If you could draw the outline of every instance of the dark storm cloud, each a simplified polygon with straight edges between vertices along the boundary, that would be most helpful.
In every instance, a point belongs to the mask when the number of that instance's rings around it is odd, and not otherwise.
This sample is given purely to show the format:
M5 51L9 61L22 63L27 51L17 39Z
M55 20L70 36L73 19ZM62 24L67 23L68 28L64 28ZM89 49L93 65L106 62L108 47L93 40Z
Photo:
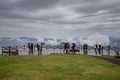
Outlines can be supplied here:
M9 1L11 0L0 0L0 9L1 11L5 11L10 10L13 6L13 4Z
M30 10L43 9L56 7L56 6L59 2L61 0L23 0L19 1L20 2L16 5L19 7L23 9Z
M13 8L23 9L30 10L43 9L54 7L58 4L59 4L60 0L0 0L0 9L3 10L9 10Z

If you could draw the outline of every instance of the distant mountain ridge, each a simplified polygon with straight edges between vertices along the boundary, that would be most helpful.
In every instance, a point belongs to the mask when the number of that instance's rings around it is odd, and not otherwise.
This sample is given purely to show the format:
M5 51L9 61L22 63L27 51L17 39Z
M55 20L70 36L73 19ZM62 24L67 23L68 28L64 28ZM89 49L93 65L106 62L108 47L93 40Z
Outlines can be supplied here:
M45 38L40 38L43 40L40 40L37 38L21 37L16 37L18 38L0 38L0 46L10 46L8 45L13 46L19 45L17 46L26 45L27 45L28 42L37 43L43 43L47 45L57 45L61 44L65 42L69 42L72 43L73 42L79 45L80 45L83 43L81 42L85 40L81 40L77 38L75 38L71 40L63 39L59 39ZM118 38L110 37L110 45L115 47L116 46L120 47L120 38Z
M0 38L0 46L14 46L18 45L19 46L23 45L27 45L28 42L35 43L44 43L49 45L52 44L50 45L54 44L57 45L55 44L60 44L61 42L62 41L51 39L53 38L43 38L43 41L40 41L36 38L22 37L18 37L16 38Z

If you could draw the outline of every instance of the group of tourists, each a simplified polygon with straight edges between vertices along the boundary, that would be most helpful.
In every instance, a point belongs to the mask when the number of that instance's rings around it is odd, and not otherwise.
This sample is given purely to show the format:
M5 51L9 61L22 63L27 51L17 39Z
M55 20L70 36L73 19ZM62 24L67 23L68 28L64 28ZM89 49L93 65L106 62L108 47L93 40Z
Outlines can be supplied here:
M63 52L67 54L69 54L70 51L74 53L72 54L75 54L75 52L80 52L80 49L76 49L76 44L74 43L73 42L71 48L69 42L66 43L64 43L64 48ZM88 46L89 45L85 44L83 46L83 52L84 54L88 54ZM81 48L81 50L82 50L82 49Z
M69 54L69 52L70 44L67 42L68 43L64 43L64 48L63 52L67 54Z
M70 49L70 45L68 41L67 43L64 43L64 48L63 52L67 54L69 54ZM74 43L72 43L72 51L75 55L75 50L76 44Z
M101 44L95 44L94 46L94 50L96 55L99 54L99 55L103 55L103 50L104 46Z
M32 53L32 56L35 51L36 48L37 50L38 55L42 55L42 45L41 45L37 43L36 44L34 43L28 43L28 54L31 55ZM74 55L77 50L76 45L75 43L72 43L72 46L70 46L71 44L69 42L65 42L67 43L64 43L64 47L63 52L67 54L69 54L69 52L73 52ZM96 44L92 47L94 47L95 54L98 55L103 55L103 51L105 47L104 48L103 44ZM88 54L88 44L83 44L83 47L82 45L81 49L78 49L80 53L80 50L82 51L83 49L83 54ZM106 48L106 50L108 54L109 56L110 54L110 52L111 48L109 44Z
M38 55L42 55L42 45L38 44L39 43L36 44L32 43L28 43L28 53L29 55L33 55L34 51L35 53L35 48L37 48Z
M93 47L96 55L103 55L103 52L106 47L106 53L107 51L108 55L110 55L110 51L111 49L110 45L109 45L105 47L104 46L103 44L95 44ZM70 52L71 51L75 54L75 53L77 49L76 50L76 45L77 44L73 43L72 44L71 50L70 50L70 44L68 42L64 44L64 48L63 52L67 54L69 54L69 50ZM83 44L81 51L83 50L83 54L88 54L88 44ZM80 49L79 50L80 52Z
M95 44L94 46L94 50L96 55L103 55L103 51L105 48L103 45L104 44ZM108 53L109 56L110 54L110 52L111 48L109 44L106 48L107 53Z

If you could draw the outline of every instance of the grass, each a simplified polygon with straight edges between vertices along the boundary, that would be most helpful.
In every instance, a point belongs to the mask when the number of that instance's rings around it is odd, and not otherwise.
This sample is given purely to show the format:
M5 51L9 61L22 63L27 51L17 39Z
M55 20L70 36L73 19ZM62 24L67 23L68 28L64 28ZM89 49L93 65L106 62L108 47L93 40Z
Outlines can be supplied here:
M108 62L91 56L83 55L78 55L54 54L50 54L52 55L36 56L0 56L0 80L120 80L120 66L118 66L114 64Z

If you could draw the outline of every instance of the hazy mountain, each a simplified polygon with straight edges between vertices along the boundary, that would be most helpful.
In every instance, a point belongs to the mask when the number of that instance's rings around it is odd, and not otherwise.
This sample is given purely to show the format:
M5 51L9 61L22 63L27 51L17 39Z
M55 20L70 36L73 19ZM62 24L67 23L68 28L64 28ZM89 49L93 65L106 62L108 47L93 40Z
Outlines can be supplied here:
M16 38L0 38L0 46L10 46L8 45L13 46L19 45L17 46L22 45L27 45L28 42L39 43L43 43L47 45L57 45L61 44L65 42L69 42L72 43L73 42L77 44L78 45L82 45L84 41L85 42L92 42L87 40L91 40L89 38L87 39L83 39L78 37L73 39L56 39L48 38L44 38L38 37L40 38L34 38L22 37L18 37ZM120 46L120 38L109 37L111 38L109 38L110 42L110 45L114 47L116 46Z
M10 46L23 45L27 44L29 42L37 42L37 39L24 37L20 37L16 38L0 38L0 46Z

